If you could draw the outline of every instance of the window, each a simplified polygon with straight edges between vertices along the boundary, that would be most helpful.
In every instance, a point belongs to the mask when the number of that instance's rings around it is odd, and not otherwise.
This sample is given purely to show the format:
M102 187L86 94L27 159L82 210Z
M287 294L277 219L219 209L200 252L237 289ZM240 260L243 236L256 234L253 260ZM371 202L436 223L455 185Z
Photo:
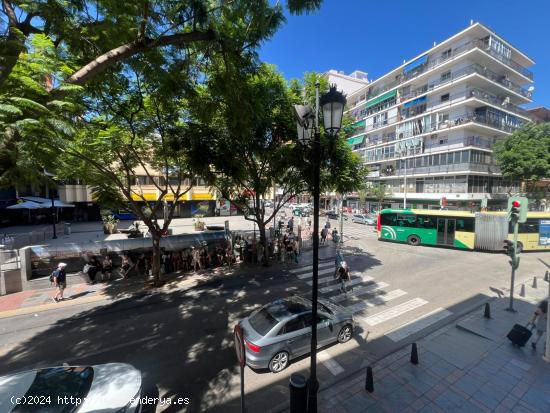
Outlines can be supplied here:
M414 215L398 215L397 218L397 225L403 227L411 227L416 228L417 226L417 217Z
M387 213L385 214L381 214L381 225L385 225L392 226L396 225L397 219L397 214L393 213Z
M449 101L450 97L450 95L451 94L447 93L443 95L442 94L440 98L441 102L445 102Z
M418 216L417 218L418 226L427 229L432 229L436 228L436 219L435 217L427 216Z
M446 135L445 137L441 137L439 140L439 145L442 145L448 143L448 138Z
M457 218L456 221L456 231L474 232L474 219L472 218Z
M305 328L304 325L304 320L303 316L298 316L298 317L287 322L285 326L284 331L285 333L289 333L300 330L300 329Z
M451 56L452 50L450 49L448 49L443 52L442 51L441 58L442 60L446 60L450 58Z
M261 335L263 336L267 334L277 324L277 320L272 316L266 308L264 308L249 318L249 321L253 329Z
M451 73L452 72L448 71L444 73L442 73L440 78L441 82L443 82L447 81L451 79Z

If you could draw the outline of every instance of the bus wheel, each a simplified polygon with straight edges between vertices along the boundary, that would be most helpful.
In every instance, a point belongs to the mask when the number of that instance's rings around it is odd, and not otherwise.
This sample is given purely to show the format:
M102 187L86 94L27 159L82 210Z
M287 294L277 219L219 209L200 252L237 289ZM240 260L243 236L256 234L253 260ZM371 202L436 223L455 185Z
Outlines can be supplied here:
M420 239L418 236L414 235L410 235L407 239L408 244L413 246L417 246L420 245Z
M523 245L522 243L518 241L517 244L517 253L521 253L523 250Z

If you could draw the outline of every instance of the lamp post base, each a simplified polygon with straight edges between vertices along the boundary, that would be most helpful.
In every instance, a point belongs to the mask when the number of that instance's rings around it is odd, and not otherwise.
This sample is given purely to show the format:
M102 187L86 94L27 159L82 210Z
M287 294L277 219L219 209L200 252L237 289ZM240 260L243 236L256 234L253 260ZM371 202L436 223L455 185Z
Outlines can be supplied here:
M307 413L317 413L317 395L319 388L319 383L317 379L309 377L307 385L308 390L307 401Z

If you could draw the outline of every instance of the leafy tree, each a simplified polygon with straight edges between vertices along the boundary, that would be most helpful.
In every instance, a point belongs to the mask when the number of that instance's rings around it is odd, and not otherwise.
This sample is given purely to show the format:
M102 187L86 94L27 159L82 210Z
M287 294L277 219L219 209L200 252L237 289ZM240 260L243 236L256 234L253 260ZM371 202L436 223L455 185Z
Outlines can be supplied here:
M497 163L505 177L522 180L526 184L527 192L534 192L538 183L541 179L550 177L550 123L527 123L522 127L511 135L500 141L495 145L494 152Z
M368 195L376 200L378 204L378 212L382 211L381 210L382 202L390 195L390 191L388 187L387 186L383 184L378 184L380 185L375 185L367 187Z

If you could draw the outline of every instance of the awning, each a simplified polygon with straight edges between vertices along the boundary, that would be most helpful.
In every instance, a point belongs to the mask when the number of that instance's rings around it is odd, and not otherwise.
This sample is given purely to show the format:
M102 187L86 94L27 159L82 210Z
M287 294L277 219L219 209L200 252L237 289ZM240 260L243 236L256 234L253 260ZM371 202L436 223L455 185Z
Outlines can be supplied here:
M214 198L212 194L210 193L193 193L192 195L192 199L195 200L213 200Z
M351 146L362 144L365 136L363 135L360 136L347 139L347 143Z
M157 193L155 192L150 193L146 192L140 195L132 192L131 196L134 201L143 201L144 198L147 201L157 201L158 197Z
M14 205L8 206L7 209L37 209L46 208L46 206L35 202L30 201L26 201L24 202L18 203Z
M418 98L404 104L403 106L404 108L408 108L427 101L427 96L423 96L419 98Z
M52 201L48 198L36 197L29 196L29 197L25 196L21 196L21 200L22 199L26 201L30 201L36 203L41 204L41 208L51 208ZM59 208L74 208L75 206L76 205L70 204L68 204L63 202L58 199L57 199L55 200L54 201L54 207Z
M380 95L369 102L367 104L364 108L368 108L373 106L386 100L393 98L395 98L397 94L397 90L394 90Z
M422 65L426 63L428 59L428 55L427 54L420 57L407 65L403 68L403 73L407 73Z

